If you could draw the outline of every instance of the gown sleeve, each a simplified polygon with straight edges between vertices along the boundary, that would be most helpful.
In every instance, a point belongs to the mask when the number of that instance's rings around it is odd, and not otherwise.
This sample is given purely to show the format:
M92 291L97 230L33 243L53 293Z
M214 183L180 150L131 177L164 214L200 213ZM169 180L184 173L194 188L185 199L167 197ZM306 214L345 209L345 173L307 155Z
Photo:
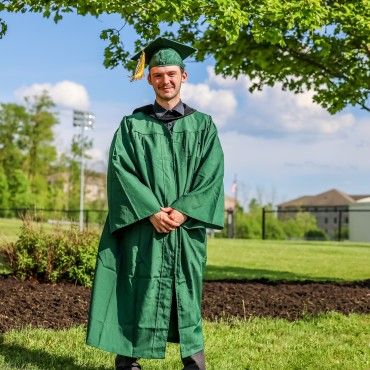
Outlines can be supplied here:
M127 123L124 118L121 124L115 134L110 148L107 179L107 188L109 216L109 227L111 234L115 231L152 215L160 211L160 204L150 188L141 181L136 169L135 153L132 143L132 138L128 129Z
M224 158L216 127L211 121L211 127L204 141L200 162L194 176L191 188L189 192L181 196L173 203L169 206L187 215L190 218L182 225L187 229L205 227L215 229L222 229L224 226L224 188L223 184L224 168Z

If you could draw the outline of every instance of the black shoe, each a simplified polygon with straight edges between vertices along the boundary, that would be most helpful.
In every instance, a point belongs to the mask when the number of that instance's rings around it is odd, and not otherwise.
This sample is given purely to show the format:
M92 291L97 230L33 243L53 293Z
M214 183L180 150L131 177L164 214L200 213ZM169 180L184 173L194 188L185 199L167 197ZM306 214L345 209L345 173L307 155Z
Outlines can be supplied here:
M205 370L205 360L204 351L201 351L188 357L182 358L182 361L184 366L183 370Z
M120 355L117 355L115 361L115 370L139 370L142 368L141 367L136 361L139 359Z

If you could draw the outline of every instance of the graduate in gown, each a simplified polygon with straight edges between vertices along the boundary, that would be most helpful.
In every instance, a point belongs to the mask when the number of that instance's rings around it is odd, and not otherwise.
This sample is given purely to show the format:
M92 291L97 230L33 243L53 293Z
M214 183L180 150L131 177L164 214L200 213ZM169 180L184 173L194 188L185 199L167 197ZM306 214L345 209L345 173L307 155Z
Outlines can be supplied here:
M178 342L184 369L205 369L201 311L203 277L207 256L206 247L207 243L206 228L222 229L224 223L223 154L215 125L211 117L192 108L181 101L180 96L181 84L188 79L183 60L196 50L190 47L160 36L133 58L139 60L138 69L149 66L148 82L152 86L156 96L154 104L138 108L130 115L124 117L114 135L110 150L107 183L109 213L100 240L88 322L87 340L88 344L117 354L116 369L140 369L138 358L165 358L166 342ZM143 71L136 70L134 79L139 78Z

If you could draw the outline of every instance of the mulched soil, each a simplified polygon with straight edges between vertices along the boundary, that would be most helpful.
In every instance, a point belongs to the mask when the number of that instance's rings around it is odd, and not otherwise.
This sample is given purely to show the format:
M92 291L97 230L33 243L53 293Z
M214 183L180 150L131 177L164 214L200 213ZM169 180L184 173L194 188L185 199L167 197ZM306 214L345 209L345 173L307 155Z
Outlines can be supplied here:
M308 314L313 315L330 311L337 311L345 314L354 313L370 313L370 280L364 282L340 284L307 282L303 283L255 281L220 281L206 282L204 287L203 308L203 317L210 320L222 318L237 317L246 318L258 316L264 316L284 318L290 320L296 320ZM90 289L72 284L47 284L34 281L20 281L11 277L0 277L0 332L28 326L58 329L86 323L88 307L90 296Z
M203 304L203 309L206 317L211 320L226 316L234 316L245 318L256 316L261 317L265 316L295 320L308 315L315 315L331 311L340 312L344 314L357 313L370 314L370 280L360 282L342 284L309 282L297 283L290 282L248 281L210 282L206 283Z

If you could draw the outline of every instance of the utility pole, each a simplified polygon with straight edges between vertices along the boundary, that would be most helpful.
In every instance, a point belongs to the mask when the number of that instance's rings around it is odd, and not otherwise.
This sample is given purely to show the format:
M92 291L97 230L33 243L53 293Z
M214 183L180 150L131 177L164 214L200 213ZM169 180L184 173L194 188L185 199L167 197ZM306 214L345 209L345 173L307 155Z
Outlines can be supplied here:
M234 220L233 216L234 210L232 207L230 207L226 210L227 212L227 237L230 238L234 238Z
M85 178L84 174L85 168L85 155L84 151L85 137L85 130L92 128L95 122L95 115L89 112L80 111L75 109L73 112L73 126L78 126L81 128L81 132L80 141L81 147L80 170L80 208L79 223L80 231L84 230L84 196Z
M233 216L232 231L232 237L235 238L236 236L236 230L237 206L237 193L238 189L237 180L237 176L235 173L234 178L234 180L232 186L232 192L234 196L234 204L232 218Z

